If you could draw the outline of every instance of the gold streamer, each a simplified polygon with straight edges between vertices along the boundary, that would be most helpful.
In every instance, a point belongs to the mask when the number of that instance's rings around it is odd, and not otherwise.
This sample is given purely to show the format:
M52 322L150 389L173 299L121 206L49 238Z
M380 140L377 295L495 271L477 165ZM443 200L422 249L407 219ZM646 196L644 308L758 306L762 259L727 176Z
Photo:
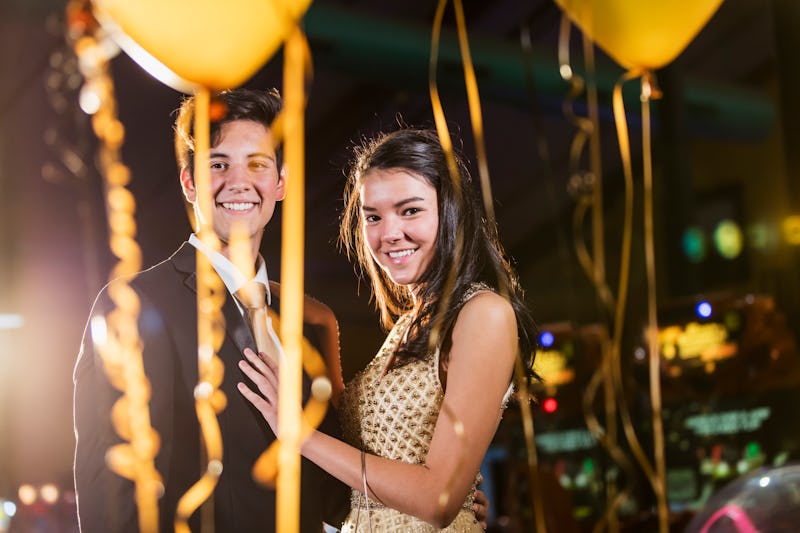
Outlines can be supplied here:
M643 132L643 150L645 182L645 241L648 287L648 328L650 387L656 469L651 465L636 436L624 396L621 369L620 345L622 324L616 322L614 349L616 361L616 386L620 395L620 413L625 434L634 455L645 473L656 495L660 533L668 533L668 510L664 476L663 427L660 410L661 404L657 338L655 334L657 330L654 253L652 223L652 163L650 153L650 135L649 100L659 94L653 90L651 73L633 70L626 73L615 85L613 95L613 106L626 184L626 228L630 223L632 204L632 173L629 140L622 91L623 82L642 76ZM626 269L629 263L630 247L630 228L627 228L627 244L623 245ZM617 310L624 309L624 299L621 295ZM617 322L625 318L618 313Z
M100 141L99 161L104 180L106 205L109 228L109 243L112 251L119 260L110 272L109 296L116 307L106 316L107 339L97 345L107 375L112 385L123 393L113 406L110 414L114 428L124 442L111 447L106 454L106 462L112 471L134 482L139 528L142 533L158 532L158 498L163 489L161 478L154 465L154 460L159 448L159 436L151 426L149 410L150 386L145 374L142 356L142 345L138 330L140 303L137 293L128 285L127 279L141 269L141 251L135 239L135 201L127 186L130 180L130 170L121 162L120 152L124 137L124 128L117 117L113 83L108 70L108 62L117 49L97 26L85 3L73 1L66 6L69 20L82 19L81 35L73 44L85 82L81 98L95 102L92 120L93 130Z
M487 218L491 224L495 219L484 139L478 87L470 52L463 9L461 0L453 0L469 106L471 123L475 140L482 195ZM448 0L439 0L433 23L429 72L429 87L435 124L447 161L457 194L463 194L460 176L454 154L449 129L446 122L436 80L442 20ZM543 503L539 478L532 417L530 407L530 396L521 359L517 353L515 366L528 458L532 500L535 511L537 532L546 533L546 526L544 520ZM464 233L459 229L456 238L455 258L448 275L431 334L429 343L431 350L438 344L442 318L448 306L463 248ZM465 445L462 422L443 404L442 409L452 420L455 432L462 446ZM453 479L450 479L438 501L442 507L447 503ZM507 297L509 288L504 285L499 288L503 296Z
M579 194L573 220L573 235L578 259L586 274L592 282L601 301L615 317L614 325L619 324L621 332L623 324L618 322L620 316L624 316L624 307L618 307L619 298L625 298L628 282L628 271L631 210L625 210L627 223L623 230L623 243L628 243L627 252L624 244L622 250L618 300L614 298L605 278L602 194L602 183L599 148L599 123L596 83L587 83L575 74L569 62L569 36L571 25L567 16L563 14L560 28L559 45L560 72L563 78L572 85L563 107L566 116L579 130L570 150L570 170L574 188L582 193L581 189L585 184L573 182L578 178L583 179L579 174L580 157L588 139L590 150L591 186L592 195ZM616 386L615 369L619 368L620 338L616 336L611 342L606 338L601 339L602 353L601 364L592 375L583 396L583 410L587 428L607 451L615 463L628 473L631 480L635 474L633 465L617 442L617 404L624 391ZM616 512L631 494L630 485L620 492L616 483L616 477L609 477L606 481L607 506L603 515L592 530L597 533L607 528L612 532L620 530ZM592 207L593 258L589 253L583 239L583 226L586 209ZM592 41L583 34L584 59L587 72L594 76L594 53ZM575 115L572 105L576 97L586 88L589 119ZM594 411L594 400L602 383L604 396L605 429L600 423ZM632 180L630 197L632 202Z
M669 514L666 490L666 468L665 463L660 374L660 356L658 342L657 301L654 240L653 177L651 146L651 123L649 101L654 98L660 98L661 94L655 84L655 77L647 71L642 78L642 90L641 94L643 127L644 211L645 251L648 292L648 318L647 339L649 350L649 365L650 393L653 429L655 470L655 476L651 481L656 495L660 533L668 533Z
M176 509L175 522L175 533L190 533L188 520L198 507L211 497L222 472L223 445L219 426L216 415L225 408L227 400L223 392L219 390L224 374L224 366L217 353L224 337L224 319L221 312L226 292L221 280L204 254L196 251L197 285L198 353L198 383L195 389L195 408L201 431L201 436L206 454L206 469L200 479L181 496ZM212 229L213 211L213 198L210 181L209 156L209 113L210 95L208 89L199 89L195 95L194 128L196 145L194 175L198 205L206 223L200 227L199 238L213 250L220 250L219 239Z
M461 200L463 194L461 177L455 157L449 130L446 121L442 104L439 96L436 78L438 62L438 53L442 20L448 0L440 0L435 14L432 35L429 69L429 90L431 97L434 119L440 141L447 161L448 167L458 199ZM464 234L459 226L456 237L455 256L449 271L429 339L429 351L434 350L439 343L439 338L443 317L448 307L457 272L457 267L463 252ZM451 409L443 403L441 408L451 421L460 447L458 466L447 482L438 499L439 508L444 508L449 500L455 475L465 460L464 450L466 445L463 424ZM466 38L462 38L461 26L459 25L459 43L464 63L465 72L472 68L471 60L468 60L469 50L465 48ZM474 72L472 76L466 75L467 81L475 84ZM472 89L468 89L468 94L477 94L477 85ZM470 112L472 116L472 101L470 101ZM459 0L454 0L454 4L460 5ZM463 14L459 23L463 22Z

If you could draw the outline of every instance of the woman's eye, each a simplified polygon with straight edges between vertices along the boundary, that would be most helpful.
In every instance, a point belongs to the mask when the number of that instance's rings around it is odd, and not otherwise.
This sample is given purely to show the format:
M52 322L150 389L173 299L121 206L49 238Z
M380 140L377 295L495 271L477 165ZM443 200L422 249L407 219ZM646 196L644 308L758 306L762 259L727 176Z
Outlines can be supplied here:
M410 207L412 208L408 208L403 211L403 214L408 215L412 215L416 214L421 211L421 209L416 207Z
M228 167L227 166L226 164L222 162L213 162L210 164L210 168L214 170L222 170Z
M378 221L379 219L379 217L375 215L366 215L364 218L365 222L369 223L373 223Z

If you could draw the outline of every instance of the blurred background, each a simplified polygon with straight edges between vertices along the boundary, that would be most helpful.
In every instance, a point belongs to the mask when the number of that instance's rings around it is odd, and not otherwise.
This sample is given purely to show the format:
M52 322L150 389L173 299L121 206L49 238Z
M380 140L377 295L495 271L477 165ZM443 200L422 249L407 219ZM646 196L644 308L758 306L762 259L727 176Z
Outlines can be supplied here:
M796 53L800 46L800 4L794 0L727 0L679 58L656 74L664 97L653 105L656 252L668 493L675 529L720 486L757 468L798 460L800 435L793 408L800 399L800 373L796 341L800 326L800 77ZM0 531L76 531L72 485L72 369L89 309L111 268L101 181L95 163L96 140L77 100L82 80L64 34L64 0L4 0L0 6L0 483ZM600 521L611 491L632 490L619 512L620 528L631 531L654 531L654 497L640 469L622 470L587 429L583 397L610 337L612 318L580 264L575 242L591 243L590 216L575 224L576 210L590 185L569 159L577 129L564 112L570 87L559 75L558 44L561 10L550 0L463 1L481 97L489 165L500 236L519 273L531 309L541 329L543 383L534 412L548 520L561 520L559 531L587 531ZM418 0L316 0L304 20L314 64L307 109L306 290L332 307L340 320L345 378L352 376L377 351L383 335L369 301L369 289L335 246L345 169L354 144L377 131L433 124L427 82L433 2ZM139 242L146 267L170 255L191 232L178 186L171 125L182 95L156 81L122 53L112 61L120 117L127 130L122 159L132 169ZM646 301L641 199L641 123L636 82L625 90L636 186L630 287L621 353L626 400L644 448L652 442L644 332ZM493 507L489 526L496 531L533 531L533 512L522 427L517 410L511 407L483 466ZM606 277L613 292L617 287L623 211L623 176L609 97L621 68L598 49L596 53ZM474 169L475 153L451 11L446 19L438 76L446 116ZM262 249L273 277L279 275L280 210L270 225ZM256 88L281 87L280 53L245 85ZM583 55L580 31L573 29L569 45L577 71ZM573 103L577 114L587 114L585 96ZM603 416L602 394L587 403ZM577 159L579 168L589 169L588 153Z

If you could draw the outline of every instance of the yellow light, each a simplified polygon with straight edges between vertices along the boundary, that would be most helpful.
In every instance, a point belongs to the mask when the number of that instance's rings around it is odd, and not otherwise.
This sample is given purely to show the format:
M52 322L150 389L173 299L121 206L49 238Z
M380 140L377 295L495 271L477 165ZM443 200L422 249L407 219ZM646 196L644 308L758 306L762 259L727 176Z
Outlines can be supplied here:
M41 487L39 493L42 499L49 504L53 504L57 502L59 498L60 493L58 488L52 483L48 483Z
M37 492L35 488L29 484L25 484L20 486L18 490L18 495L20 502L26 505L32 505L36 501L37 497Z
M796 246L800 245L800 215L792 215L783 220L782 227L784 238L788 244Z
M721 256L727 259L734 259L740 255L743 245L743 238L741 230L736 222L727 219L720 222L717 226L714 232L714 239L716 247Z

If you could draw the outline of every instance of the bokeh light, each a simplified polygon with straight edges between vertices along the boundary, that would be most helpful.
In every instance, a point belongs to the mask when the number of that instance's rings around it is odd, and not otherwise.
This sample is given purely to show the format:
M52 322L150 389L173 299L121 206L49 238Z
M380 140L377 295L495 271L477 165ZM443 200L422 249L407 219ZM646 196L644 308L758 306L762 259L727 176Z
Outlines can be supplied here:
M15 516L17 508L15 503L11 501L4 501L2 506L3 512L7 517L11 517Z
M550 397L545 399L542 405L543 410L547 413L554 413L558 408L558 401L554 398Z
M37 497L37 492L35 488L29 484L25 484L20 486L18 490L18 495L20 502L26 505L32 505L36 501Z
M545 331L540 334L539 341L542 346L546 348L552 346L554 342L554 337L552 333L547 331Z
M683 235L682 242L682 247L685 255L690 262L695 263L700 263L706 258L707 246L705 236L703 232L700 228L692 226L686 229Z
M727 219L720 222L717 226L714 232L714 240L715 246L718 252L723 258L731 260L736 258L741 254L743 246L743 239L742 232L738 224L730 219Z
M22 316L18 314L8 313L0 314L0 330L18 329L22 328L24 324L24 320Z
M58 488L52 483L44 484L40 489L40 495L42 499L49 504L53 504L57 502L59 498L60 493Z
M747 238L749 247L762 252L775 252L779 239L774 226L769 226L763 222L757 222L747 227Z
M712 314L713 310L712 305L706 301L702 301L697 303L695 310L696 315L700 318L709 318Z
M800 215L793 215L784 219L782 225L783 237L788 244L795 246L800 246Z

